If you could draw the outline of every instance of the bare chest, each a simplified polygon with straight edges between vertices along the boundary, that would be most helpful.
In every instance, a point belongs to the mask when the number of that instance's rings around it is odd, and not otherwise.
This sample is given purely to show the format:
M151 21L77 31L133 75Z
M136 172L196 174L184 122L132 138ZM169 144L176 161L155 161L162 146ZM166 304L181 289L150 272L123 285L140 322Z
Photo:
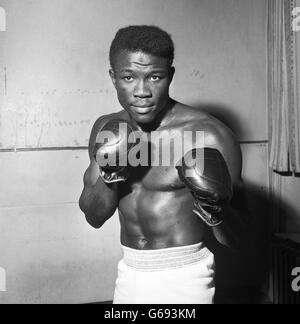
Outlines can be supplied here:
M179 178L176 166L186 153L196 147L204 147L204 141L203 132L199 132L187 126L183 126L151 133L140 147L141 148L138 155L133 155L139 157L138 162L139 166L132 168L130 178L126 185L131 191L141 189L154 192L174 191L182 189L185 187Z
M159 192L170 191L178 190L184 188L184 185L179 178L176 168L173 166L171 167L155 166L150 168L143 167L135 168L133 173L129 180L128 185L133 189L138 188L136 187L142 188L147 191L155 191Z

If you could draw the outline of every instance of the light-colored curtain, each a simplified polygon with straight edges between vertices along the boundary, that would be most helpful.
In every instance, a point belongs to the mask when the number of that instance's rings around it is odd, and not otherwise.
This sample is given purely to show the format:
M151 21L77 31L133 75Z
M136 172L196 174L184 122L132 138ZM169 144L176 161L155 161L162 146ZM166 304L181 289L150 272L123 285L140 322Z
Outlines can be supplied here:
M300 31L297 32L293 31L293 9L300 6L300 0L268 0L268 95L270 130L271 149L270 156L270 167L279 172L287 172L300 173L300 69Z

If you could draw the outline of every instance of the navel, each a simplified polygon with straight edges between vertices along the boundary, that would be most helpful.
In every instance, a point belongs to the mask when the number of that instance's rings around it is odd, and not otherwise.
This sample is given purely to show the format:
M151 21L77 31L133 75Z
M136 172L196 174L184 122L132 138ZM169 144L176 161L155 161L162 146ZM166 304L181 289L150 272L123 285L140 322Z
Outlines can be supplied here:
M145 247L149 242L146 238L142 238L139 240L139 244L140 248L144 249Z

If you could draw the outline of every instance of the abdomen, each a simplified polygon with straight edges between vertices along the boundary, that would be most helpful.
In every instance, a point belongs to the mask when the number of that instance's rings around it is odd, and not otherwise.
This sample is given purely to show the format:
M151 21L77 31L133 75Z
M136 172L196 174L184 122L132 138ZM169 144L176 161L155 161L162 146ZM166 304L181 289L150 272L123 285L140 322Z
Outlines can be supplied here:
M121 234L122 243L130 247L135 248L141 247L140 240L144 240L147 244L141 248L150 249L165 248L179 246L195 244L203 241L204 227L200 219L192 212L193 204L193 199L189 191L185 189L173 191L158 191L144 190L135 191L121 200L119 205L121 226L122 236Z

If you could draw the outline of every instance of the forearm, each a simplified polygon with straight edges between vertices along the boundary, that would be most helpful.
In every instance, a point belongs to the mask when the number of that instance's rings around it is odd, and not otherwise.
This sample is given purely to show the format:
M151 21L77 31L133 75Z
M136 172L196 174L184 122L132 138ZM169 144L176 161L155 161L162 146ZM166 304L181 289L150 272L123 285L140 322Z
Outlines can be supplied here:
M100 178L95 185L91 186L86 186L80 198L80 202L79 202L81 210L83 211L89 224L96 228L100 228L114 213L118 205L117 184L107 185L105 183L104 185Z

